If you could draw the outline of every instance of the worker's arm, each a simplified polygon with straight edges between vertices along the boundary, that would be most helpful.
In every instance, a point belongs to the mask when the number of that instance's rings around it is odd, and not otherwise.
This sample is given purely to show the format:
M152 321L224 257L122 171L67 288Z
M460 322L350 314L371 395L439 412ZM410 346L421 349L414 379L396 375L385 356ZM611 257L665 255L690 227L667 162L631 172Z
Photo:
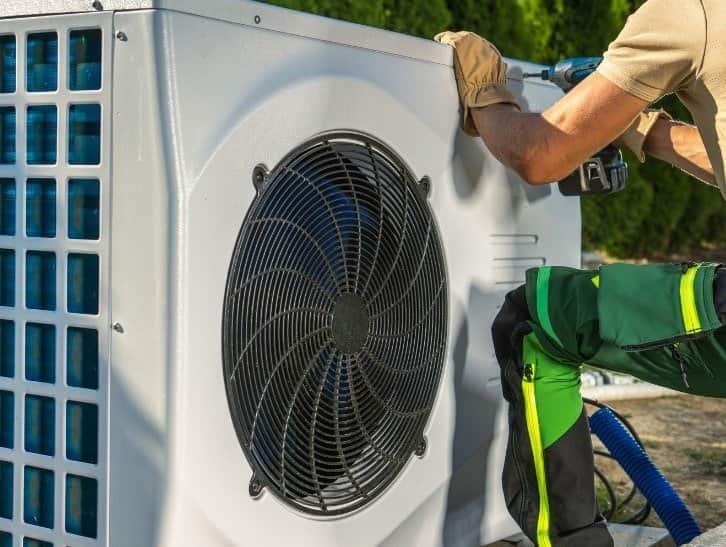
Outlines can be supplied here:
M642 113L650 101L636 93L629 93L598 72L590 76L544 113L522 113L516 100L507 88L505 64L496 48L486 40L470 32L446 32L436 36L437 41L453 46L455 70L462 108L462 127L468 135L480 135L491 152L503 163L518 172L524 179L533 184L541 184L555 182L570 174L585 160L618 138L643 161L644 152L678 167L692 175L707 182L714 182L713 169L708 159L703 141L695 128L667 120L658 112ZM674 77L681 82L682 76L676 69ZM660 83L670 89L673 84Z
M522 178L532 184L543 184L560 180L572 172L585 160L621 135L639 113L647 106L645 102L625 92L598 73L594 74L542 114L522 113L513 105L499 104L473 110L472 115L478 131L488 148L501 162L518 172ZM652 157L664 161L709 184L716 185L713 168L697 127L663 118L657 120L645 137L643 152Z
M558 181L571 173L585 160L612 142L626 130L637 116L646 107L647 103L625 92L602 76L594 73L544 113L522 113L516 107L506 104L498 104L473 110L472 115L478 131L486 145L496 158L519 173L522 178L532 184L544 184Z
M647 136L643 148L646 154L666 162L682 170L696 178L712 185L717 185L713 167L709 158L703 141L699 131L695 126L661 118L655 124Z

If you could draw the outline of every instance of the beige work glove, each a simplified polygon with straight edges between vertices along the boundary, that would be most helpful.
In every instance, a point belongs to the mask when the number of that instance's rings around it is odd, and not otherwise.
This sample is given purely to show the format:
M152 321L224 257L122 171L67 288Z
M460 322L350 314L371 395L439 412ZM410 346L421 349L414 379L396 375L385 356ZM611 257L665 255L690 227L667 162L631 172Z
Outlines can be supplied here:
M631 125L615 142L618 147L630 149L641 163L645 161L646 157L643 148L647 137L657 122L661 118L669 120L673 119L668 113L663 110L644 110L634 121Z
M521 109L515 97L506 87L507 79L507 66L495 46L483 38L471 32L447 32L439 33L434 39L440 43L452 46L454 50L454 62L455 72L462 108L462 128L470 136L478 136L471 113L472 109L502 103L514 105Z

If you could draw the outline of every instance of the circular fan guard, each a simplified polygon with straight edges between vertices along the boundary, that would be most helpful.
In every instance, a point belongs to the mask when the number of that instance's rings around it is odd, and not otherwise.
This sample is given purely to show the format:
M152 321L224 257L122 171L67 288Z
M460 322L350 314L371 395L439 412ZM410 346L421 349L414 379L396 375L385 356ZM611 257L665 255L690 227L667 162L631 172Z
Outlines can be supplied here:
M318 516L342 515L371 502L395 480L412 455L425 449L423 432L436 396L444 361L447 332L448 294L444 259L438 231L426 200L428 180L419 183L395 153L370 137L349 133L326 134L297 148L266 177L257 174L258 195L247 214L236 244L228 276L223 315L223 347L224 377L231 414L241 445L254 472L249 492L254 495L267 488L296 509Z

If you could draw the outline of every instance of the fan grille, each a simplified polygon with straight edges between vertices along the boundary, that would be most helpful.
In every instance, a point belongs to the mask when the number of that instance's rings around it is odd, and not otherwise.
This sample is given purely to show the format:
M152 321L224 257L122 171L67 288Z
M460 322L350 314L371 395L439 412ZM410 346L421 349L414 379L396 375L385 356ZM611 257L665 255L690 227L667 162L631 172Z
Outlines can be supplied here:
M440 238L423 189L397 155L370 137L345 132L322 136L296 149L267 177L245 219L234 250L225 294L223 324L224 376L232 418L243 449L260 484L297 509L310 514L329 516L349 513L372 501L394 481L423 440L423 432L438 390L446 346L448 302L446 273Z

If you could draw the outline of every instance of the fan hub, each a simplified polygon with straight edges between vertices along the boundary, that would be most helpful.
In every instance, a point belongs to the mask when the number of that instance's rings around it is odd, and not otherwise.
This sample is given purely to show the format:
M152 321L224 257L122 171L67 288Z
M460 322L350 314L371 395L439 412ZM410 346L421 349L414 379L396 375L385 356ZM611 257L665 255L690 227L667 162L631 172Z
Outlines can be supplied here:
M333 339L339 351L345 354L356 354L363 348L368 337L369 329L369 315L366 304L360 296L352 293L340 294L336 301L332 324Z

